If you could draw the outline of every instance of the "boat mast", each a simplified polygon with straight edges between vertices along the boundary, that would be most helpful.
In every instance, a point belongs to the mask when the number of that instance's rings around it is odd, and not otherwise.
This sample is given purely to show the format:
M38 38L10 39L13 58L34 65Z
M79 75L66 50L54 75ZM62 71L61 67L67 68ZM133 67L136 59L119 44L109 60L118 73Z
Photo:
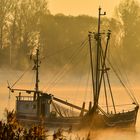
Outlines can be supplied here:
M35 65L36 77L35 89L34 96L34 100L38 99L39 95L39 66L40 68L39 63L40 63L39 58L39 48L37 48L36 51L36 59L34 61Z
M97 48L96 55L97 53L96 60L96 72L95 77L96 75L95 79L96 77L95 86L95 91L94 106L94 111L96 111L98 106L98 101L99 95L98 97L99 93L99 86L100 82L99 84L100 80L100 77L101 73L100 72L100 68L101 54L101 39L100 26L101 22L100 24L101 18L101 16L104 15L106 15L106 13L105 11L102 15L101 11L101 9L99 6L98 24L98 26L97 39L96 37L97 43Z

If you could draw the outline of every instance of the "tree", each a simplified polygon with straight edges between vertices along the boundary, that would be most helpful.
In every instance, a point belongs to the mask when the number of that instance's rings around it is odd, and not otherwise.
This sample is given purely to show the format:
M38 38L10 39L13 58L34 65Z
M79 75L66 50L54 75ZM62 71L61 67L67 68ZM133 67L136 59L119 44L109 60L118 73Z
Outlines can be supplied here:
M1 0L0 3L0 48L2 49L4 46L4 41L5 39L4 38L6 34L6 31L5 33L3 32L7 29L9 20L10 18L10 12L13 5L12 1L6 0Z
M22 0L15 0L14 10L13 11L11 15L12 17L10 29L10 36L9 34L10 42L10 50L14 53L10 53L15 55L14 56L10 58L14 59L14 63L12 63L12 66L15 67L19 67L24 68L24 66L28 66L28 59L27 54L28 54L38 45L36 40L37 38L40 39L38 36L40 35L40 20L41 16L49 13L48 9L47 8L47 4L46 0L26 0L28 1ZM39 40L38 42L40 42Z
M118 17L120 20L122 24L122 43L124 59L126 65L129 70L133 70L131 69L138 67L135 65L139 64L140 44L139 46L140 42L139 35L140 29L139 24L140 26L140 7L138 2L134 0L125 0L121 2L117 9L117 13Z

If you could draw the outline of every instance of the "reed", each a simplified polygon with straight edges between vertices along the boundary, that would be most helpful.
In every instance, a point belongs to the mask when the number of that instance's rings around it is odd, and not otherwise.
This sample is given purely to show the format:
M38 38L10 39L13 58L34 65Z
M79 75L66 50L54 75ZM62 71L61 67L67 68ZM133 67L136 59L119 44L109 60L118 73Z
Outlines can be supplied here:
M21 125L16 119L16 115L14 111L15 110L9 111L7 109L5 110L6 116L6 122L2 121L0 121L0 140L52 140L50 139L55 140L90 140L90 133L84 138L80 138L80 136L76 135L72 137L73 133L72 132L72 127L71 127L67 129L60 128L51 135L48 134L49 130L47 129L42 125L41 124L32 126L29 128L27 128Z

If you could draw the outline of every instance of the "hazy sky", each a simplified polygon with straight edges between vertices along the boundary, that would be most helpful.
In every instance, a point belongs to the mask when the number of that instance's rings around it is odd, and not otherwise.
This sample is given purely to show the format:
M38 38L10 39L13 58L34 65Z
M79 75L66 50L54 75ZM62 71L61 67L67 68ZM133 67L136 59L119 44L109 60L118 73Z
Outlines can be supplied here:
M83 14L92 16L96 16L98 12L97 10L99 6L100 5L104 11L106 11L108 16L112 16L114 12L114 8L118 5L121 0L48 0L49 8L52 14L62 13L66 15L73 15L75 16L81 14L79 15Z

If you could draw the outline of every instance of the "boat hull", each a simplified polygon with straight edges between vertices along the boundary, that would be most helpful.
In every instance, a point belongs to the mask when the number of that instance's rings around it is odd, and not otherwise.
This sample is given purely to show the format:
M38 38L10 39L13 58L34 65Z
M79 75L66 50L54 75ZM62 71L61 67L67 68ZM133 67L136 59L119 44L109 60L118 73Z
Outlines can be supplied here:
M88 115L84 117L86 118L83 118L83 123L84 121L83 125L85 126L88 126L89 127L88 123L89 125L90 123L90 127L93 128L99 128L120 127L135 127L136 121L137 119L138 107L134 108L136 109L126 112L119 113L113 114L107 114L109 115L103 114L97 114L99 113L92 115Z
M134 110L123 113L112 114L106 115L101 114L87 115L83 117L51 117L41 118L30 116L32 117L21 115L17 115L17 119L21 124L26 125L40 124L41 123L47 126L48 127L69 127L71 126L79 128L85 128L85 127L89 128L89 127L94 129L95 128L102 128L119 127L134 127L136 122L138 109L136 107Z
M29 126L36 124L39 125L37 124L42 124L48 127L68 127L72 126L75 127L79 127L80 124L82 119L80 118L82 117L57 117L53 118L51 117L43 118L24 116L17 116L17 118L18 122L22 124L22 125Z

